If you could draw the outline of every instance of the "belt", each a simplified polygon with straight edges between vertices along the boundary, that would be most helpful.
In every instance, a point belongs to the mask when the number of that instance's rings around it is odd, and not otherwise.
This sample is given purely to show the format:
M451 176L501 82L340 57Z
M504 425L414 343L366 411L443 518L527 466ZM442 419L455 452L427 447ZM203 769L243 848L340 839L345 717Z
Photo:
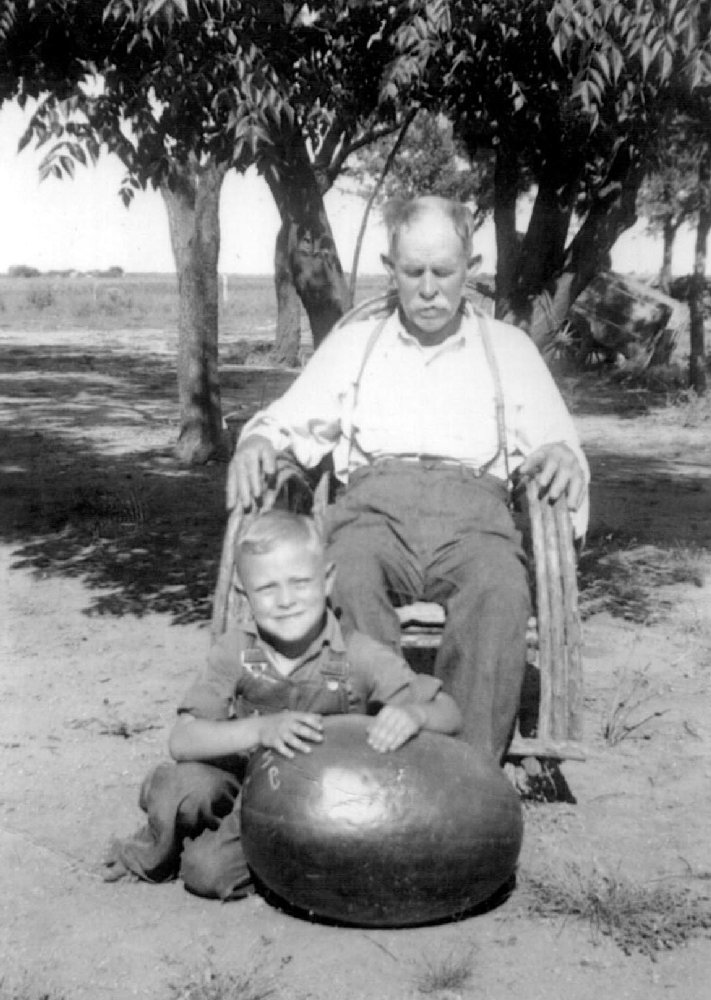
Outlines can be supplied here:
M405 472L411 469L418 469L453 473L463 479L475 482L506 503L508 499L507 483L502 479L482 470L467 465L459 461L426 455L410 455L395 457L383 456L373 459L367 464L356 468L349 476L349 482L353 483L364 476L373 473L392 473Z

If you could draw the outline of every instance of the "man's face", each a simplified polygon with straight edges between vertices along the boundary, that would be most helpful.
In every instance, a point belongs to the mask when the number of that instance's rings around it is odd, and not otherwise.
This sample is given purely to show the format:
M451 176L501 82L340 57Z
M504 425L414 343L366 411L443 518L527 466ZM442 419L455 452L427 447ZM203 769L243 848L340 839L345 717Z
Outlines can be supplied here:
M462 242L450 220L439 212L431 211L400 230L396 243L393 260L384 258L384 262L395 283L409 332L418 338L423 345L438 344L458 328L459 308L467 275L469 262Z
M280 653L294 657L301 655L317 635L322 625L326 602L332 588L333 569L325 563L323 554L300 542L286 540L280 543L270 552L259 554L244 554L240 561L240 575L255 620L261 632Z

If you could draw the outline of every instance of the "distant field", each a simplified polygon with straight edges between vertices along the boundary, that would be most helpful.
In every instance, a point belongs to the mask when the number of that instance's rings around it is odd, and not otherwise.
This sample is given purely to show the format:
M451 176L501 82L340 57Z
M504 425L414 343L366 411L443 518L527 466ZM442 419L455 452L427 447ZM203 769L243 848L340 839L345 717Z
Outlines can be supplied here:
M0 276L0 329L19 331L90 329L98 331L131 328L169 331L176 328L178 305L176 276L167 274L127 274L120 278L66 277L45 276L29 278ZM275 333L276 307L272 275L229 275L225 286L221 285L220 333L228 339L251 338L270 340ZM360 280L356 298L359 302L385 289L385 277L366 276ZM304 316L303 331L308 334L308 324Z

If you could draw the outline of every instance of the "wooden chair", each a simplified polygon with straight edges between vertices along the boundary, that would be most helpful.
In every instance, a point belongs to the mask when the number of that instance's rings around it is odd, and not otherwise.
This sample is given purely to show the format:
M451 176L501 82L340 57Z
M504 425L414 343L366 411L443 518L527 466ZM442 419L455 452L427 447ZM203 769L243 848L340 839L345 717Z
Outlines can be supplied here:
M582 742L582 709L583 705L581 639L573 534L565 497L555 503L540 499L535 482L526 486L524 508L519 518L528 553L535 616L530 623L524 692L533 693L534 710L520 713L518 726L507 755L508 759L535 758L543 760L585 759ZM287 458L280 455L276 476L265 496L261 511L277 505L312 515L320 522L335 487L328 468L307 473ZM225 534L213 607L212 636L216 640L244 610L244 598L234 564L235 541L246 519L258 516L259 512L244 513L239 506L231 512ZM402 647L408 658L438 647L444 618L441 606L420 603L398 610L402 628ZM392 298L383 295L351 311L340 323L383 313L392 307Z

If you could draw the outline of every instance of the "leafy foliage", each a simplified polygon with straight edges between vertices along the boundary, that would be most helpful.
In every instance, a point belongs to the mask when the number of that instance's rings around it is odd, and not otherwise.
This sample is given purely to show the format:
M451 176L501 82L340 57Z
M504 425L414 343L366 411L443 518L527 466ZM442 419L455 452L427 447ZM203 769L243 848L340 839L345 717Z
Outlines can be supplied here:
M471 156L490 150L496 158L497 239L499 244L498 311L525 325L557 327L574 299L597 270L619 233L634 221L634 200L651 140L668 109L694 88L709 86L711 71L708 33L703 30L701 0L509 0L474 4L461 0L433 2L411 0L395 37L399 54L385 78L383 92L386 99L417 100L446 112ZM528 232L522 243L515 232L515 197L535 183L537 194ZM536 319L534 301L541 302Z
M480 225L493 208L493 157L487 152L472 160L455 139L451 122L442 116L422 108L409 129L378 194L376 203L380 203L396 195L408 198L427 193L434 193L466 203L471 203L477 221ZM361 194L368 196L389 154L392 140L386 137L366 147L347 165L344 176L355 181Z
M307 8L290 3L210 0L109 0L102 11L93 4L100 17L98 40L84 64L84 78L70 96L59 100L53 87L38 109L25 139L44 143L54 140L43 170L60 176L71 173L71 161L95 160L103 147L117 154L128 169L121 196L128 202L135 188L173 182L186 164L201 164L205 159L240 170L250 164L285 175L296 169L293 156L295 136L307 143L324 190L330 186L350 152L379 135L379 75L392 50L382 13L389 9L387 3L314 3ZM63 22L71 27L81 17L82 0L63 0ZM392 108L382 121L382 135L396 127L398 113ZM69 45L69 51L82 55L82 44Z
M660 232L665 225L670 225L674 231L685 221L691 220L698 209L701 193L698 187L699 164L704 146L703 138L687 116L677 116L674 121L661 131L658 144L653 152L648 173L641 187L639 205L648 223L649 230L654 233Z

